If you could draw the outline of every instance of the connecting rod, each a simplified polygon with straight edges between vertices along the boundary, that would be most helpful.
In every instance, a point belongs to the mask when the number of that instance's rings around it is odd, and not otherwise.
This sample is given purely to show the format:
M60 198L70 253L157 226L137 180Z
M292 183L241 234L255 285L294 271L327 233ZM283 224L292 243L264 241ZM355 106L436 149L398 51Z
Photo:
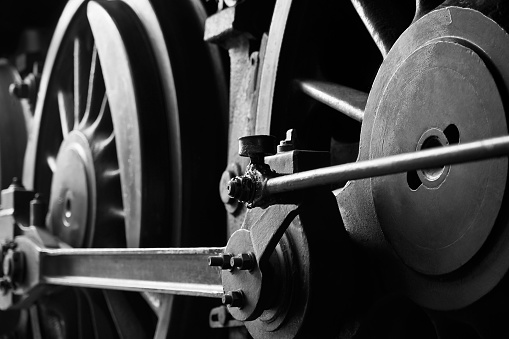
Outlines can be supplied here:
M223 298L223 289L221 278L221 271L215 267L207 267L208 257L224 253L225 247L197 248L146 248L138 249L124 248L86 249L64 248L48 248L29 236L17 236L8 250L2 252L3 274L0 286L4 294L0 298L0 309L6 309L12 306L19 307L27 307L53 285L147 292L218 298Z
M503 136L456 145L451 145L413 152L389 156L381 158L327 167L281 176L248 175L247 179L257 181L246 185L246 175L240 188L237 183L241 182L236 177L230 181L230 196L238 199L240 195L252 197L251 201L243 201L254 207L264 203L271 197L280 194L315 187L329 185L334 183L394 174L415 170L432 168L505 156L509 155L509 136ZM256 192L244 193L245 187L255 188Z
M328 167L268 179L265 186L265 194L269 195L336 183L352 180L364 179L422 169L433 168L462 163L504 156L509 155L509 136L504 136L464 144L439 147L431 149L395 155L382 158Z
M113 249L45 249L40 251L41 280L48 284L108 289L165 293L222 298L223 292L219 270L210 269L206 266L209 256L217 255L225 250L221 248L177 248Z

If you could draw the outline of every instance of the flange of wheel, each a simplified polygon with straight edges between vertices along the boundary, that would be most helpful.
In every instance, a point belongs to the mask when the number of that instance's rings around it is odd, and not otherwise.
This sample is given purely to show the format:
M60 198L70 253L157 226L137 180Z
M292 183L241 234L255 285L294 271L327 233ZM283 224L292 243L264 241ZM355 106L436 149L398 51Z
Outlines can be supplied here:
M385 250L384 275L389 286L402 290L421 305L437 309L455 309L469 305L493 289L509 267L508 253L507 216L504 210L507 169L507 159L498 159L463 165L425 170L380 178L372 178L370 182L353 182L346 187L340 199L343 208L358 212L376 210L376 215L369 211L356 221L349 219L345 221L349 229L360 222L372 232L371 243L380 249L385 247L379 227L390 244ZM474 10L448 7L425 15L406 30L391 49L378 73L368 99L362 128L359 160L378 158L394 154L499 136L508 134L504 108L509 80L509 69L506 62L509 52L509 37L495 22ZM348 203L348 199L357 199L357 207ZM399 259L394 258L389 247L395 250Z
M322 327L321 334L328 338L337 334L342 324L343 310L347 308L351 301L347 292L328 292L331 285L330 272L337 269L342 273L334 282L334 286L342 291L351 290L353 281L350 272L352 261L351 252L345 230L335 225L341 224L341 218L333 195L324 191L317 191L309 195L314 197L306 200L297 206L293 205L274 205L265 209L259 208L250 209L247 213L243 228L233 233L222 257L216 258L216 266L222 266L222 280L225 293L223 300L234 318L245 322L245 326L254 338L307 338L317 331L315 327L327 320L328 325ZM273 241L269 239L274 228L286 231L276 245ZM336 312L322 312L330 304L338 305ZM274 251L266 250L265 246L269 247L274 246ZM230 260L228 265L224 265L224 260Z

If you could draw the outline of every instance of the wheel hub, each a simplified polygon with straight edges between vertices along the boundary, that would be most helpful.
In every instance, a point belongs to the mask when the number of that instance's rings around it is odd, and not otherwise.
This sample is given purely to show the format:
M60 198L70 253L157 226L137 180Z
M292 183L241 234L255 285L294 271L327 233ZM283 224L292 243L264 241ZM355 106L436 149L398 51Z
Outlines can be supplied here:
M443 40L427 44L413 52L395 71L385 90L378 107L371 139L371 158L379 158L391 155L453 144L504 135L507 131L502 100L492 75L482 60L473 50L458 43ZM384 233L404 262L419 272L433 275L449 273L468 262L482 246L493 226L502 202L503 189L497 189L505 186L507 165L505 160L492 160L460 166L427 169L394 176L372 178L371 184L376 210Z
M95 171L93 158L88 141L84 134L77 130L73 130L61 145L56 162L56 171L52 182L50 206L50 224L51 232L57 235L65 242L74 247L82 247L91 241L95 215L95 208L94 204L96 193Z
M350 182L338 196L341 209L350 212L343 215L346 227L358 241L369 239L369 243L385 254L377 256L386 285L392 290L404 293L420 305L433 309L448 310L462 308L480 299L497 285L509 268L507 223L509 216L502 207L507 201L507 159L502 158L474 163L407 173L363 181ZM394 154L473 141L508 134L504 108L509 79L507 34L499 25L478 11L454 7L446 7L427 14L412 24L399 38L383 62L369 94L362 126L358 161L366 160Z

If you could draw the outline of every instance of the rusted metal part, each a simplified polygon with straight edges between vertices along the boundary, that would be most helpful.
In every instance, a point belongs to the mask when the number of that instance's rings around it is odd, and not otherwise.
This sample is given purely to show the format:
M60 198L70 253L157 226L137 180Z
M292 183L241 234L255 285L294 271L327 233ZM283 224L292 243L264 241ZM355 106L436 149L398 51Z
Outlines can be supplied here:
M237 141L240 137L253 134L256 117L255 112L258 93L258 70L260 61L264 53L263 35L270 22L270 17L272 1L268 1L261 5L251 1L245 1L233 7L227 8L209 17L206 22L205 33L205 41L217 43L228 49L230 58L230 98L228 164L237 163L242 173L248 165L247 159L240 158L237 152ZM233 206L226 206L228 213L228 234L230 235L236 230L240 228L245 211L243 205Z
M327 105L336 110L348 116L357 121L362 122L364 111L368 96L368 94L357 90L332 83L309 80L298 80L297 83L301 90L312 98Z
M269 136L247 136L239 139L239 154L250 157L251 161L244 175L236 177L230 180L228 187L228 193L230 197L246 204L247 208L266 206L284 201L291 201L296 199L293 197L278 197L265 194L265 187L268 179L278 176L283 173L294 173L317 167L321 165L327 165L329 160L325 158L326 152L303 151L287 151L271 157L266 158L284 172L278 173L272 170L270 166L264 163L264 156L274 154L276 147L274 138Z
M309 324L315 322L302 307L308 308L310 292L308 283L310 278L309 253L310 249L308 241L319 234L324 235L321 229L334 220L339 221L333 216L336 206L333 198L327 199L321 193L312 198L312 202L303 204L302 210L294 204L276 205L263 209L258 208L250 209L246 216L243 227L232 235L223 255L211 258L211 262L223 268L222 279L230 313L237 319L245 320L245 324L254 338L267 338L294 337L298 332L307 333ZM326 165L329 159L326 152L289 151L264 158L273 168L282 173L291 173L315 166ZM303 223L311 221L310 216L325 207L319 215L318 223L320 227L313 226L304 230ZM346 239L339 235L336 240L342 243L342 250L349 254L348 245L342 242ZM313 278L317 285L324 281L318 272ZM314 251L330 251L333 247L327 246L323 248L320 244L320 250L314 247ZM230 303L236 295L243 303L234 305ZM240 258L248 259L249 263L248 267L240 263ZM333 233L344 233L343 229L334 229ZM229 259L230 265L223 265ZM318 259L322 254L315 253ZM339 294L333 297L343 297ZM317 232L314 236L312 229Z
M235 214L239 209L240 205L236 199L231 198L228 194L228 189L229 191L228 185L231 180L236 177L240 175L240 166L236 163L231 163L223 173L220 180L219 187L219 191L221 199L224 204L226 210L231 214Z
M423 169L440 167L455 164L506 156L509 154L509 136L504 136L464 144L430 149L383 157L369 160L317 169L281 176L271 176L262 174L256 175L246 175L238 179L232 179L231 186L236 188L231 193L235 193L235 197L245 197L244 201L252 207L257 206L262 202L266 202L279 194L320 186L330 185L339 182L363 179ZM236 184L243 180L249 183L244 185Z
M507 213L504 208L496 209L506 204L504 163L507 159L499 159L441 169L445 162L428 171L417 172L420 183L410 188L406 175L351 182L336 193L347 231L381 269L380 276L389 290L402 292L420 305L430 308L444 310L464 308L490 293L499 283L509 267L507 239ZM487 139L506 134L504 111L497 96L506 98L509 81L509 69L506 61L509 56L507 33L492 20L475 10L448 6L432 12L418 20L402 34L387 56L375 80L366 107L361 136L359 162L390 154L381 152L385 147L406 151L417 148L425 133L430 133L421 143L421 150L430 136L435 139L430 145L445 138L449 143L456 138L459 145L430 149L434 151L468 146L470 141ZM456 253L440 260L440 265L430 267L425 265L424 260L435 261L439 256L440 246L459 238L462 226L457 227L454 218L446 222L448 232L442 233L433 227L427 228L421 240L432 247L418 259L400 244L405 236L416 237L422 231L415 229L411 230L411 225L420 225L442 214L443 218L439 224L457 212L469 214L475 195L470 194L479 188L489 196L498 197L487 206L474 202L474 206L486 220L468 219L476 236L470 237L468 229L464 242L460 239ZM396 230L389 227L395 220L383 216L382 205L390 200L394 209L400 208L418 219ZM444 132L451 124L456 126L459 139ZM394 182L403 180L412 199ZM426 77L440 69L444 71L432 81ZM449 197L445 206L440 202L442 192ZM468 173L479 173L481 180L469 178ZM390 133L402 133L401 137L391 140ZM496 125L493 132L482 127ZM426 237L432 233L438 236L434 240ZM424 208L429 210L422 219ZM499 167L500 173L490 171ZM408 132L412 136L403 141ZM508 137L498 137L499 142ZM453 257L463 258L456 262ZM383 189L382 181L388 183ZM456 95L451 92L461 89ZM442 77L453 77L446 81ZM452 80L459 73L459 79ZM440 50L447 53L434 53ZM415 238L405 240L413 242Z

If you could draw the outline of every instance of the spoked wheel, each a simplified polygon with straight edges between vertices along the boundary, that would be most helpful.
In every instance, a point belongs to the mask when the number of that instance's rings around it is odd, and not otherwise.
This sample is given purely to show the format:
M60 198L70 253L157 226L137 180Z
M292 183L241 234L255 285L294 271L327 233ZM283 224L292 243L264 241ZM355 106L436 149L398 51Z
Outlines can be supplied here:
M69 2L61 17L51 44L42 76L31 139L26 153L23 181L26 186L48 198L47 226L51 232L73 247L153 247L218 245L224 243L224 233L209 226L221 222L219 197L202 206L203 197L217 189L211 184L220 172L219 166L223 163L223 132L224 84L217 52L202 42L204 13L199 2L191 1L154 2L144 1L90 1L75 0ZM53 338L125 338L164 337L173 334L207 335L209 310L214 304L195 298L189 299L148 294L80 289L67 289L50 294L31 309L29 319L34 337ZM207 138L208 150L201 152L202 138ZM158 17L166 19L160 27ZM202 213L190 213L199 207Z
M477 6L475 1L418 1L416 6L400 1L377 2L356 0L351 3L277 1L262 70L256 130L257 134L271 134L283 138L285 130L292 128L298 133L295 142L297 149L330 150L332 164L379 158L391 155L507 135L506 109L508 95L509 73L505 60L509 51L509 42L505 29L508 15L500 1ZM347 232L360 250L356 258L357 299L349 314L365 321L354 332L363 337L383 333L388 337L446 337L455 335L492 338L495 319L502 313L495 305L498 296L507 294L507 284L503 278L508 269L507 218L506 212L507 158L470 164L415 171L391 176L338 184L335 193ZM415 322L426 328L416 331L379 318L391 312L402 322ZM345 316L344 329L352 329L352 323ZM486 311L493 317L479 317Z

